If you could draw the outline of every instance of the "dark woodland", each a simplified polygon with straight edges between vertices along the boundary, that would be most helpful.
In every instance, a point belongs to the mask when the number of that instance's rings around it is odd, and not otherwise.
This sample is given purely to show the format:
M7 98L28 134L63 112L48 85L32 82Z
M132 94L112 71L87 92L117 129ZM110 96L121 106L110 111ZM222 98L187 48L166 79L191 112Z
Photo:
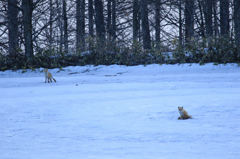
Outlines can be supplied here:
M200 65L208 62L221 63L240 63L240 0L72 0L0 0L0 71L42 67L47 68L61 68L65 66L88 65L109 65L113 64L126 65L133 65L159 63L175 64L176 63L199 63Z

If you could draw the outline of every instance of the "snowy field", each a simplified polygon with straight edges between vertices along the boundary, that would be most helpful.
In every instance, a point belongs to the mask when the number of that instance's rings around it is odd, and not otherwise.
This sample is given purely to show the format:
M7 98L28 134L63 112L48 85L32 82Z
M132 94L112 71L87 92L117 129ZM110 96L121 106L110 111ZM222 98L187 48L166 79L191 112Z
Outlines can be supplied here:
M197 64L171 65L144 65L130 67L113 65L109 66L102 66L66 67L63 72L56 69L49 70L57 81L56 83L44 83L45 79L41 68L34 71L28 70L24 74L21 70L0 72L0 159L124 159L240 159L240 68L237 64L217 65L211 63L203 66ZM188 120L179 120L178 106L183 106L193 118Z

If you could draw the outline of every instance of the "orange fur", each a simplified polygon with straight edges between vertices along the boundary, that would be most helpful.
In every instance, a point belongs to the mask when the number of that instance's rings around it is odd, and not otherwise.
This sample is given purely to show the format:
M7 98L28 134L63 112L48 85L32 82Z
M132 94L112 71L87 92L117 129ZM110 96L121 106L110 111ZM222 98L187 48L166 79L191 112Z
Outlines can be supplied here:
M52 82L52 78L54 81L55 82L57 81L55 80L50 72L48 72L48 69L44 69L45 83L48 81L48 83Z
M188 119L193 117L190 115L188 115L187 111L182 108L184 107L178 107L178 109L180 116L178 119Z

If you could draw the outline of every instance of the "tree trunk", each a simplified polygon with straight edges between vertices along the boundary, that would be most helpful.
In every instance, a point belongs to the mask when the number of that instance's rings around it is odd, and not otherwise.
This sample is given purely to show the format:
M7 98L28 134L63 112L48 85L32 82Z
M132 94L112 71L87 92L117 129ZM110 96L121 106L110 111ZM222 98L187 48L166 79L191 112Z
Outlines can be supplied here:
M112 9L111 11L112 7L112 3L111 5L112 0L107 0L107 34L109 35L107 35L109 42L111 40L112 34L111 36L112 28L111 22L112 20Z
M18 51L18 17L17 0L8 0L8 22L9 38L9 55L13 57L15 57Z
M84 51L85 47L85 0L81 0L81 39L82 47L82 51Z
M190 42L190 39L191 41L194 37L194 1L196 0L185 0L185 39L186 43Z
M139 4L138 0L134 0L133 5L133 40L135 41L139 38L138 34L139 36Z
M204 24L203 15L204 11L203 13L204 8L204 4L203 0L199 1L201 0L196 0L198 1L198 5L200 13L200 36L205 37Z
M236 45L238 49L238 53L240 56L240 1L238 0L234 0L234 19L235 33L235 37Z
M221 35L224 36L228 36L229 34L229 4L228 0L220 0L220 27Z
M96 16L95 20L97 35L97 37L104 41L105 39L105 25L104 21L103 8L103 4L102 0L94 0L95 2L95 12Z
M89 36L92 37L93 37L93 13L94 15L93 6L93 0L88 0L88 7L89 15L88 13L89 17Z
M214 5L213 3L214 17L214 35L217 36L219 34L218 25L217 9L217 4L218 0L213 0Z
M146 49L150 49L151 47L150 33L149 28L148 13L148 4L147 2L149 1L145 0L140 1L142 2L141 6L142 24L142 30L143 44L143 48Z
M49 27L50 25L49 32L49 42L50 44L49 49L52 50L53 40L53 4L52 0L50 0L50 5L49 3L50 7L50 22Z
M212 37L213 33L212 18L212 8L213 4L212 0L205 0L205 2L204 7L205 7L204 11L205 21L206 29L206 33L207 37Z
M77 28L76 39L76 47L77 51L84 51L85 43L85 0L77 0L76 4L77 6L76 5L77 10L76 13L77 23L76 30Z
M66 5L66 0L63 0L63 15L64 27L63 25L64 31L64 52L67 53L68 53L68 33L67 26L68 26L67 22L67 18Z
M182 0L179 0L178 8L179 10L179 44L180 48L182 48L183 42L182 41L183 37L182 32Z
M80 19L81 15L81 0L76 0L76 50L78 53L81 49L81 40L80 36L81 32L81 17Z
M155 29L156 33L155 34L156 46L159 50L160 48L160 17L161 19L160 10L161 0L155 0Z
M112 41L115 41L116 39L116 0L112 0L112 34L111 32L112 37Z
M22 0L22 4L23 18L24 33L25 47L25 56L27 61L31 60L33 56L33 50L32 33L32 18L33 4L33 0Z
M205 20L206 29L207 43L209 48L211 49L212 41L211 43L212 39L211 41L213 34L213 30L212 26L213 28L212 21L212 12L213 4L212 0L204 0L204 4L203 4Z

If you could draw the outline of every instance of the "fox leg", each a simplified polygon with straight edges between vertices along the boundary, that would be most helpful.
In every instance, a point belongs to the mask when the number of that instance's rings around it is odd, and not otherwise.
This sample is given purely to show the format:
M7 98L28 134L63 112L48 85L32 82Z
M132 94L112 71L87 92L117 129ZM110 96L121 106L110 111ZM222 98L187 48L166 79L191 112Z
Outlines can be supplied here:
M48 78L46 76L45 79L45 84L47 82Z
M181 116L177 118L179 119L177 120L181 119L185 119Z

